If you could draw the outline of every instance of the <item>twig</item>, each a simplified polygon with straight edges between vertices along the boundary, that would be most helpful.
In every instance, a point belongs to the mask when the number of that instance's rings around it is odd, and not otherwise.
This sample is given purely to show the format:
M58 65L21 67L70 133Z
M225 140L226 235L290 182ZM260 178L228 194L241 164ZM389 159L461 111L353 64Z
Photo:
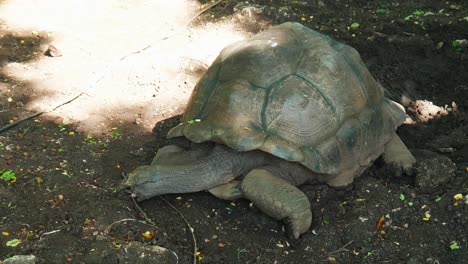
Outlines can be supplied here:
M51 112L64 105L70 103L75 100L83 94L83 92L82 92L73 98L50 109L49 110L36 112L32 114L26 116L16 121L1 128L0 129L0 133L1 133L17 125L22 122L33 118L43 114L46 113Z
M20 138L23 138L25 134L29 131L29 127L27 128L26 128L22 134L21 133Z
M193 241L194 246L193 259L193 263L196 264L197 262L196 258L198 249L195 235L194 230L188 221L183 214L168 201L163 197L161 196L159 196L159 198L166 202L171 208L179 214L186 224L190 230Z
M249 252L245 249L246 248L240 249L238 247L237 252L237 262L240 263L240 255L243 253Z
M350 250L345 247L349 246L352 242L353 244L353 240L351 240L351 241L347 243L338 249L334 251L329 253L330 255L342 252L349 252Z
M143 216L145 220L149 223L154 226L156 226L156 224L149 218L144 210L140 207L132 195L131 197L132 201L133 201L135 206L140 212Z
M130 56L140 53L150 48L156 43L170 38L185 31L190 24L201 15L210 9L216 6L222 2L224 0L219 0L206 7L193 16L182 28L175 32L171 34L156 40L152 42L143 48L140 49L132 52L120 58L120 60L123 60Z
M107 227L103 232L106 234L108 234L110 228L114 225L119 223L128 221L132 221L140 223L151 226L155 228L157 228L156 226L148 223L144 221L142 221L135 219L130 218L126 218L114 222Z
M62 231L60 230L52 230L54 231L46 232L40 235L40 239L42 239L42 237L56 233Z

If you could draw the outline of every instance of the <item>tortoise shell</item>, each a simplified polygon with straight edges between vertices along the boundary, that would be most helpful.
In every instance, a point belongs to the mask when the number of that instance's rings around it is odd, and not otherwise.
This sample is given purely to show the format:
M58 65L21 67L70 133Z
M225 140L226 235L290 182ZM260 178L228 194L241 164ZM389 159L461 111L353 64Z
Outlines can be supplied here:
M168 137L184 136L195 143L210 141L226 145L240 151L261 150L286 160L298 162L317 173L336 175L357 165L366 167L383 152L383 147L392 137L396 129L405 119L406 115L401 106L385 97L383 87L373 78L355 49L299 24L289 22L271 28L252 37L225 47L196 86L189 101L181 123L169 132Z

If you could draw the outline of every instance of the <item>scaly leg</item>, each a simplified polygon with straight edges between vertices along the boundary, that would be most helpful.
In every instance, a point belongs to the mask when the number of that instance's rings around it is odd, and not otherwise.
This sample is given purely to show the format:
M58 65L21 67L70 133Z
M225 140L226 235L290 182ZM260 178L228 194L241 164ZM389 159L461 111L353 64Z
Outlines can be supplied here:
M281 178L277 177L268 170L260 168L253 170L246 175L242 182L241 187L245 197L251 201L262 211L268 215L278 220L282 220L286 223L288 234L293 238L298 239L300 235L304 233L310 228L312 220L312 214L309 201L305 194L296 187Z
M415 158L402 141L396 133L395 133L392 139L385 146L384 152L382 156L383 160L390 166L394 169L395 176L400 176L404 173L408 175L414 174L414 170L413 167L416 162Z

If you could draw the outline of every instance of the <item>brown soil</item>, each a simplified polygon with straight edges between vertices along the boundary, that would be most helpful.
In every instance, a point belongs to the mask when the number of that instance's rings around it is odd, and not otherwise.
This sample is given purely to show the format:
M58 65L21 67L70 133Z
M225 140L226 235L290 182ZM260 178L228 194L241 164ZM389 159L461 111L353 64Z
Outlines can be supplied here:
M83 8L59 0L39 5L34 1L0 1L0 124L4 125L37 111L45 111L82 93L77 99L53 111L28 120L0 134L0 171L15 173L16 181L0 180L0 261L15 255L33 254L46 263L124 263L118 259L130 241L138 241L167 248L177 254L179 263L192 263L194 246L190 231L181 217L166 201L156 198L140 203L141 208L155 224L148 224L131 199L118 191L123 173L150 162L158 148L167 144L165 133L175 124L196 81L224 45L284 21L297 21L356 48L374 76L386 87L388 96L397 101L426 100L438 106L451 108L448 114L423 122L411 113L416 123L402 126L397 132L411 149L431 150L451 159L457 171L439 175L442 183L432 188L419 187L414 177L392 178L379 161L347 189L337 190L321 185L301 187L311 201L314 219L312 228L297 241L288 240L281 223L270 218L244 200L222 201L205 192L201 193L164 196L186 219L193 228L198 247L197 261L207 263L464 263L468 258L468 199L455 201L454 194L468 194L468 20L467 1L350 1L277 1L255 0L241 6L239 1L224 1L206 12L185 28L198 9L200 2L182 0L148 6L138 1L119 1L106 5L93 1L83 1ZM58 48L63 56L51 57L42 55L51 43ZM22 242L15 247L6 245L15 239ZM384 219L382 226L375 225L383 215Z

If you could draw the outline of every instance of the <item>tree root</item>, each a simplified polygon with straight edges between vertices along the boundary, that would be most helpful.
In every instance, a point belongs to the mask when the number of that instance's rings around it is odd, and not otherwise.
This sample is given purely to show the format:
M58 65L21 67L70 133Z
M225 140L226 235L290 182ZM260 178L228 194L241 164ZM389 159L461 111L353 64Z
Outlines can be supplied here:
M194 230L188 221L183 214L163 197L161 196L159 196L159 198L166 202L171 208L179 214L184 221L191 233L192 238L194 247L193 256L193 264L196 264L197 262L197 254L198 248L195 235Z
M331 255L343 252L349 252L350 250L346 248L348 246L353 243L353 240L351 240L351 241L347 243L338 249L334 251L329 253Z
M24 121L28 120L43 114L51 112L64 105L70 103L75 100L83 94L85 94L82 92L73 98L50 109L49 110L36 112L32 114L26 116L20 119L16 120L16 121L1 128L0 129L0 133L1 133L23 122Z

